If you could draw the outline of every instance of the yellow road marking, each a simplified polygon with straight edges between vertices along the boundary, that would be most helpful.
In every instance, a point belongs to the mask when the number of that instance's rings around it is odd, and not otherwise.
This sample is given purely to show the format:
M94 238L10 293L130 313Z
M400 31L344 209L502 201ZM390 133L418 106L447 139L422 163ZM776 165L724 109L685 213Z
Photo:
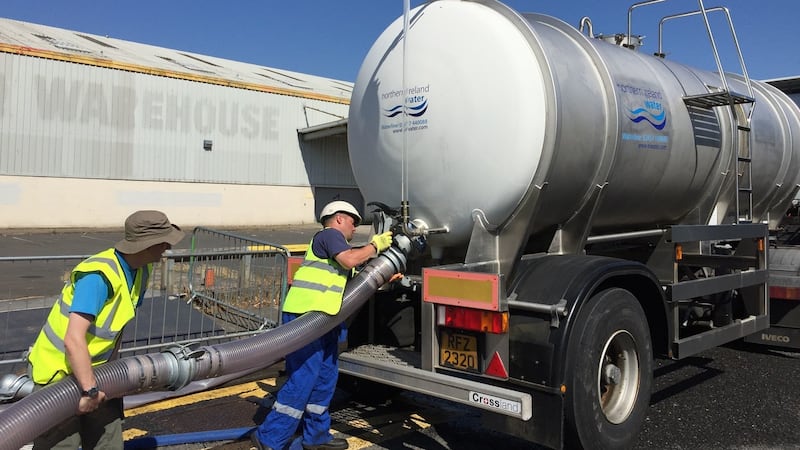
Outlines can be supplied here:
M135 428L130 428L132 429L123 430L123 441L126 441L149 434L147 431Z
M370 447L375 445L375 443L356 437L351 436L346 439L348 446L348 450L357 450Z
M420 429L426 429L432 426L426 419L419 415L415 413L410 415L410 420Z
M284 245L285 248L291 252L289 253L303 253L307 252L308 244L287 244L289 245Z
M259 383L276 386L276 378L268 378L261 380L247 383L239 385L216 389L183 396L176 398L168 399L154 403L126 410L124 414L128 417L164 410L208 400L232 396L237 396L244 398L254 395L266 396L266 392L260 387Z
M290 254L305 253L308 247L308 244L286 244L282 246L288 250ZM276 247L268 245L251 245L246 247L248 251L268 251L276 249Z

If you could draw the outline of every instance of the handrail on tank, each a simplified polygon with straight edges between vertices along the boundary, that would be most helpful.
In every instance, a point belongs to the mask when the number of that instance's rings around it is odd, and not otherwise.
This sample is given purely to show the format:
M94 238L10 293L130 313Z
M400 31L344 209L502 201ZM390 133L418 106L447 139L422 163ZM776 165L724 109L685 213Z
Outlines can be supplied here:
M755 97L751 82L731 17L728 7L714 7L706 9L703 5L702 0L697 0L700 6L700 10L691 11L663 17L659 22L658 33L658 51L655 55L664 58L663 45L663 26L666 21L681 18L702 14L704 18L705 25L712 45L712 49L724 91L730 91L727 82L718 53L711 29L708 20L707 13L720 11L724 13L726 17L742 71L748 90L748 94L751 98ZM748 121L752 114L753 106L748 111Z
M593 28L591 20L588 16L585 16L580 19L579 26L579 30L582 34L584 31L584 27L586 27L587 31L587 36L590 38L594 38Z
M662 236L668 231L665 229L658 228L660 229L644 230L631 232L607 234L603 235L596 235L587 237L586 244L593 243L612 242L627 239L634 239L650 237L657 237Z
M628 10L627 21L627 30L626 41L623 45L627 48L634 49L634 45L630 44L631 40L632 28L632 15L633 9L643 6L659 3L666 1L667 0L647 0L631 5Z

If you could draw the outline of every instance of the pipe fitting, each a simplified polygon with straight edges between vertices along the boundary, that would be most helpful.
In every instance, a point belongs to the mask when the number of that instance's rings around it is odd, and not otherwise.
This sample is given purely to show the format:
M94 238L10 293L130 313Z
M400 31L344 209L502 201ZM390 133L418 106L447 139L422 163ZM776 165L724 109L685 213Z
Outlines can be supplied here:
M0 403L4 403L16 401L32 393L35 384L31 378L26 374L19 375L7 374L0 378Z
M161 353L164 355L173 357L168 359L168 363L171 367L170 374L172 375L168 381L168 388L171 390L177 390L189 384L195 377L197 373L197 360L205 351L192 351L188 346L176 346L168 348Z

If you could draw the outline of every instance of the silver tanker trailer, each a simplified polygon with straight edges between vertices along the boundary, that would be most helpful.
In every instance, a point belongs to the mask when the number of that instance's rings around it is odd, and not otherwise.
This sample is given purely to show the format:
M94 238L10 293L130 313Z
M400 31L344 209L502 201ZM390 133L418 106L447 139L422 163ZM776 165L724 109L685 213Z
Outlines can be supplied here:
M341 372L354 383L371 381L441 397L482 409L485 425L550 447L623 448L633 445L649 405L654 354L680 359L769 328L767 233L792 203L800 177L800 109L775 87L749 79L732 25L742 76L722 69L707 14L728 14L724 8L699 9L666 17L666 21L699 14L704 18L718 72L701 71L636 50L641 39L629 33L597 37L549 16L519 13L496 1L447 1L427 2L391 24L372 46L358 74L351 101L348 130L351 165L365 200L376 206L374 227L416 237L418 256L410 263L403 279L383 288L352 320L348 349L341 357Z

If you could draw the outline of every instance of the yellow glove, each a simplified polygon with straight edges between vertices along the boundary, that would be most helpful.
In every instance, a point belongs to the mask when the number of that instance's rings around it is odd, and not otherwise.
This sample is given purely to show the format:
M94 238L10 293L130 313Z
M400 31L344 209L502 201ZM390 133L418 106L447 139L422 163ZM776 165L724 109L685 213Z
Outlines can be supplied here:
M381 253L390 247L392 243L392 231L388 231L381 234L377 234L373 236L370 243L376 247L377 253Z

